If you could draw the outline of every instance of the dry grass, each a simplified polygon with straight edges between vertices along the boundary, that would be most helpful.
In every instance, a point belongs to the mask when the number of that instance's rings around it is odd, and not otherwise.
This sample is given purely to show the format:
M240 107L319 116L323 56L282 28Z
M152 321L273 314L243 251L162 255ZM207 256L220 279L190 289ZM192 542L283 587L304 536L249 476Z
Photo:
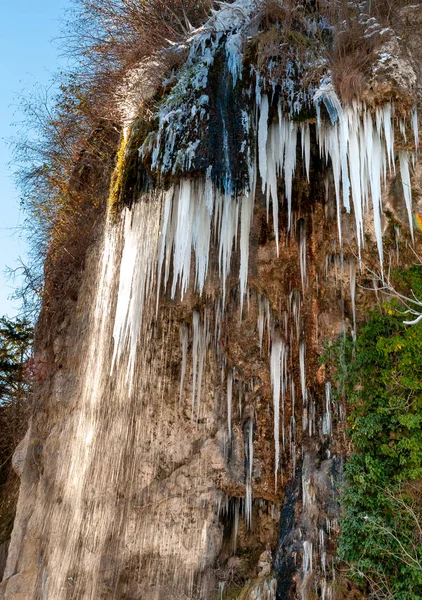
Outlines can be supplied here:
M333 84L341 99L345 103L349 103L362 97L364 91L367 85L372 65L376 58L376 51L380 41L377 35L369 38L364 38L364 29L356 18L349 17L347 25L341 30L336 35L333 48L329 53Z
M261 67L265 68L265 63L276 57L281 74L283 60L288 52L287 47L295 48L300 58L309 48L310 39L305 35L300 36L304 28L300 21L318 14L322 15L326 21L334 26L334 35L329 39L317 39L313 40L319 47L314 49L320 54L325 54L332 73L333 83L343 103L350 103L360 98L368 87L372 71L372 66L382 45L390 35L399 34L404 40L409 26L403 14L403 8L411 4L411 0L368 0L365 10L358 2L350 2L346 0L310 0L299 3L291 1L266 0L261 16L261 20L267 32L261 35L258 57ZM369 35L367 27L375 21L369 21L365 25L365 16L378 22L378 30L392 28L390 33Z

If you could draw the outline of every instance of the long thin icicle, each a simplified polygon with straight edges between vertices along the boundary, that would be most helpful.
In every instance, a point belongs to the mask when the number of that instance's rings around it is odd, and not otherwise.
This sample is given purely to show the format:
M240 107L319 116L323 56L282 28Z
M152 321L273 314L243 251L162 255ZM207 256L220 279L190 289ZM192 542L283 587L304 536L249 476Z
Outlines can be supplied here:
M258 133L258 144L259 166L260 174L262 181L262 191L264 194L267 180L267 150L268 128L269 104L268 95L263 95L261 100Z
M179 336L182 352L182 359L181 374L180 383L179 402L181 402L182 398L184 383L186 372L187 361L188 341L188 327L183 322L180 326Z
M279 469L280 449L280 403L281 381L281 365L283 342L277 334L274 334L272 342L271 357L270 362L271 380L273 391L274 432L275 450L275 482L277 487L277 477Z
M229 444L232 437L232 401L233 379L233 373L231 369L227 376L227 412L228 432Z
M412 239L412 242L414 239L413 227L412 212L412 202L411 185L409 165L409 153L405 151L400 151L399 154L400 168L403 190L409 221L409 225Z

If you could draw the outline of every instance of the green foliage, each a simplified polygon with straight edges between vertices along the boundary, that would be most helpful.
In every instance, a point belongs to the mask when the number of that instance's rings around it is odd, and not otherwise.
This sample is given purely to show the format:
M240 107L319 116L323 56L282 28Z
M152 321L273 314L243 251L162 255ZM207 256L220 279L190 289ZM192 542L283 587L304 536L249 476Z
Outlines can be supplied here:
M1 432L0 443L0 483L6 480L10 469L10 460L16 446L24 435L28 420L30 388L26 376L26 368L30 355L33 337L33 330L28 321L19 319L13 321L4 316L0 321L0 428Z
M28 359L33 338L33 329L27 320L16 319L15 321L10 320L6 317L0 318L0 406L8 405L18 400L27 394L28 388L25 377L25 366Z
M0 472L0 544L9 540L13 524L18 492L18 479L11 469L11 458L16 447L23 437L27 426L30 403L30 390L26 377L26 366L29 359L33 337L33 330L28 321L19 319L13 321L3 316L0 320Z
M342 498L345 511L339 545L339 557L348 563L357 580L368 583L375 598L389 598L399 600L422 600L422 485L422 401L422 322L410 328L402 323L405 318L401 305L395 300L372 312L357 337L355 346L351 339L346 338L330 349L330 356L336 368L337 390L346 396L348 407L349 434L355 449L346 466L347 485ZM400 274L396 279L402 291L422 297L422 269L418 266Z

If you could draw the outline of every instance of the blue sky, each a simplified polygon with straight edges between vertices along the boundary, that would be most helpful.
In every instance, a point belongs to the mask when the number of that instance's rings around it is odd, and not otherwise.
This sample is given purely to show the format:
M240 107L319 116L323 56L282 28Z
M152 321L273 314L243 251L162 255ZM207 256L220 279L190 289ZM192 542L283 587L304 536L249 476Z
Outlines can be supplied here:
M0 284L0 316L6 314L11 318L18 312L19 306L7 298L13 291L13 283L7 280L4 272L7 266L13 268L17 266L18 256L24 258L26 247L25 241L19 234L19 228L25 219L19 207L19 193L15 186L9 165L12 156L6 140L16 135L17 129L11 125L20 121L22 117L17 111L19 100L19 96L40 85L47 85L53 74L63 63L59 57L59 38L61 27L60 21L65 17L65 9L70 6L72 0L14 0L3 3L1 12L2 30L0 37L0 70L2 80L0 98Z

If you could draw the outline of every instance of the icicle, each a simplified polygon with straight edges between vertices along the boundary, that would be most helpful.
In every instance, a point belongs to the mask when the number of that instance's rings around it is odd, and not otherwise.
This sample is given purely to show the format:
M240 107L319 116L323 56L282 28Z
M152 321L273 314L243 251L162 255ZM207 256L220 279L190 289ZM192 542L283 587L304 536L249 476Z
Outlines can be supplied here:
M264 298L264 305L266 316L267 327L268 345L268 353L270 353L270 346L272 338L272 323L270 306L268 298Z
M261 295L258 295L258 318L257 323L259 339L260 351L260 355L262 355L263 336L264 332L265 316L262 297Z
M182 358L181 375L180 384L179 401L181 404L185 377L186 373L187 360L188 340L188 327L184 324L180 325L179 337L182 350Z
M254 425L254 419L253 408L251 405L250 412L250 417L247 424L248 428L245 444L246 466L247 471L246 474L246 481L245 488L246 492L245 501L245 519L247 527L250 529L252 524L252 485L253 463L253 447Z
M344 113L340 117L338 133L339 141L339 147L337 151L340 157L342 186L342 194L343 204L347 212L350 213L350 184L348 164L349 136L349 121Z
M355 260L351 259L349 264L350 272L350 285L351 303L352 307L353 329L353 334L354 340L356 337L356 265Z
M304 541L303 546L303 562L302 569L304 577L313 571L313 547L312 542Z
M277 334L274 334L272 342L271 359L270 363L271 379L273 391L274 430L275 452L275 483L277 488L277 476L279 468L280 440L279 430L280 408L280 399L281 367L281 360L283 343Z
M396 224L394 227L395 234L396 250L396 259L398 265L400 261L400 251L399 247L400 233L400 229Z
M228 432L229 444L231 443L232 435L232 400L233 378L233 372L229 371L227 378L227 412L228 428Z
M404 119L400 119L399 126L400 131L404 139L404 142L407 143L406 126L406 122Z
M284 170L285 186L285 191L288 209L288 228L290 231L291 225L292 188L293 178L296 165L297 130L296 126L293 122L289 121L285 152Z
M320 87L314 95L313 100L317 113L318 124L320 124L320 103L323 102L326 108L332 124L333 125L337 122L342 113L342 107L337 95L331 82L331 75L323 80Z
M233 543L233 553L236 554L237 544L237 540L239 524L239 516L240 504L240 500L236 498L235 501L234 518L234 522Z
M332 431L331 403L331 383L327 381L326 386L326 402L325 411L323 415L323 435L330 436Z
M321 560L321 565L324 576L326 573L326 562L325 541L325 533L323 528L319 528L319 544L320 548L319 548Z
M277 252L279 245L277 178L284 176L284 188L287 205L287 227L291 228L292 194L293 178L296 166L297 133L300 128L302 154L308 180L310 173L310 130L309 123L299 125L283 116L281 103L278 107L278 123L269 123L270 104L268 95L263 94L259 102L258 143L258 165L250 161L249 188L236 198L231 195L232 184L227 184L224 194L215 189L211 180L211 166L202 180L182 179L175 188L164 194L158 261L158 273L165 287L173 265L172 298L180 287L182 297L190 285L192 250L195 257L195 286L202 294L208 269L211 234L213 225L218 246L219 271L222 282L224 301L226 279L229 275L233 248L237 244L240 219L240 268L239 272L241 316L247 285L249 250L249 235L252 222L257 166L262 180L262 188L267 200L267 212L271 200ZM350 190L354 209L359 256L364 240L364 216L371 195L376 240L382 270L383 258L382 231L382 185L386 178L387 163L394 170L394 148L393 107L390 103L375 111L375 123L370 111L360 104L342 108L328 80L323 82L314 99L317 109L320 102L324 102L332 119L332 124L317 119L317 138L321 156L331 161L335 189L339 240L342 245L341 218L342 205L350 213ZM411 217L411 198L409 160L416 156L403 151L399 154L407 211ZM410 115L416 143L418 136L417 110ZM301 262L303 284L305 261ZM227 171L231 159L226 152ZM414 226L409 218L412 235Z
M265 193L265 189L267 181L267 150L268 128L269 105L268 96L263 94L261 101L260 108L260 114L258 130L258 144L259 166L260 175L262 180L262 193Z
M337 127L331 129L328 138L328 150L331 157L335 190L336 200L337 225L338 227L339 241L340 247L342 244L341 212L340 186L341 172L340 152L338 137L338 131Z
M315 401L311 396L311 400L309 404L309 418L308 416L309 421L308 428L308 432L309 436L312 436L314 432L315 416Z
M200 317L198 312L194 311L192 316L193 332L192 355L193 366L192 387L192 420L194 417L195 406L196 390L197 368L198 361L199 347L199 326L200 328L199 319Z
M223 600L223 596L226 585L226 581L220 581L218 585L219 585L219 594L220 600Z
M193 369L192 382L192 419L195 419L195 404L196 406L196 419L199 419L200 409L200 405L202 386L202 380L205 363L209 341L208 320L207 312L204 311L203 321L201 324L200 316L198 312L194 310L192 318L193 331L192 354Z
M255 190L255 164L250 166L250 179L251 189L241 197L237 198L221 192L214 188L208 172L205 179L191 180L181 180L179 185L165 194L161 225L161 233L159 241L158 264L158 275L163 278L164 289L166 287L172 266L173 274L171 294L173 299L178 289L183 297L190 284L192 250L195 258L195 288L202 294L208 271L211 235L213 227L218 245L219 273L223 287L223 305L225 300L226 282L230 270L233 247L236 247L239 221L240 219L240 266L239 277L241 292L241 310L247 286L249 251L249 237L253 213Z
M170 256L173 241L167 233L170 228L170 221L172 209L172 205L174 196L174 188L172 188L165 193L161 223L161 235L159 245L158 272L157 298L156 307L157 315L158 311L161 288L160 286L164 261L166 255L166 261L164 279L164 288L166 288L168 282L170 269Z
M282 405L281 409L282 417L282 440L283 450L285 450L285 421L284 417L285 411L285 398L287 386L287 352L285 344L283 342L281 350L281 391Z
M293 478L296 470L296 429L295 406L295 383L292 377L290 381L290 386L291 408L292 412L290 420L290 452L292 463L292 476Z
M302 395L303 404L306 405L307 403L306 374L305 367L305 360L306 346L305 342L301 341L299 345L299 359L300 379Z
M174 264L173 268L174 272L171 294L173 299L175 296L177 284L180 280L182 297L187 289L189 284L191 260L192 238L192 226L193 212L191 209L191 196L192 184L191 180L184 179L180 183L180 187L178 197L177 209L174 240L174 253L173 258Z
M304 222L301 219L299 226L300 230L299 233L300 238L299 245L299 256L300 262L301 280L303 293L305 294L305 290L307 287L306 259L307 252L306 239L306 231Z
M356 231L359 253L363 244L363 200L361 182L361 174L364 167L363 158L360 153L359 138L359 121L355 110L349 108L347 112L349 123L348 139L349 145L349 160L350 182L355 215Z
M220 195L219 203L221 207L221 222L219 248L219 265L220 275L223 285L223 305L225 304L226 286L226 281L230 271L231 260L233 245L236 240L238 217L238 203L235 199L228 195Z
M409 153L405 151L399 151L399 158L402 183L404 196L407 210L412 241L414 241L413 225L412 214L412 207L411 184L409 166Z
M245 486L246 490L245 503L245 520L247 528L250 529L252 525L252 490L251 481L248 479Z
M414 135L415 144L415 148L418 149L419 145L419 136L418 119L417 108L415 107L412 114L412 127Z
M373 127L372 119L370 115L366 114L364 122L364 131L360 133L363 136L362 143L366 149L366 154L367 174L370 184L373 209L375 234L380 262L381 272L383 271L383 251L381 221L382 200L381 189L381 183L383 178L382 152L381 139ZM364 186L363 193L365 194L366 190Z
M302 430L306 431L309 422L308 409L308 402L306 384L305 358L306 346L302 340L299 345L299 364L300 378L302 397L303 412L302 425Z
M190 199L190 211L194 213L192 220L192 245L195 255L195 285L201 294L202 294L208 269L211 235L211 224L212 212L209 205L212 201L214 197L209 190L210 184L205 180L205 187L202 181L197 183L194 189L195 197ZM188 279L190 274L186 274ZM182 287L182 295L184 290ZM183 270L186 271L186 266Z
M267 160L267 179L266 186L267 192L266 194L267 220L269 215L269 201L271 196L273 212L273 224L276 243L276 247L277 257L279 254L279 236L278 213L277 173L278 165L277 154L282 150L278 147L279 141L277 133L279 129L274 123L270 128L269 133Z
M302 122L301 127L301 133L302 155L302 159L305 163L306 174L308 183L310 180L310 130L309 123L303 124Z
M386 178L387 161L390 169L394 171L394 135L392 111L392 105L388 104L376 111L374 127L372 115L366 107L356 103L350 107L346 107L339 115L338 123L330 126L319 121L317 127L317 139L320 149L321 156L330 157L332 165L336 196L339 239L341 246L341 229L340 182L342 186L342 201L346 211L351 212L349 199L350 189L354 207L359 255L363 242L363 217L371 195L372 202L374 226L380 262L382 269L383 255L381 218L382 212L382 201L381 188ZM409 159L409 154L406 160L402 155L403 172L402 177L404 181L408 180L407 174ZM411 194L410 189L406 199L407 206L411 206ZM417 123L412 126L417 134Z
M249 455L248 453L249 473L249 478L252 482L253 466L253 462L254 458L253 451L254 426L254 417L253 408L251 405L250 414L249 424L248 441L248 447Z
M205 362L208 346L209 340L208 323L208 319L206 309L204 313L202 328L200 328L199 335L200 333L199 342L199 367L198 371L197 394L197 418L199 418L200 412L200 404L202 388L202 380Z
M382 111L383 113L383 119L384 133L387 151L388 162L390 171L395 169L394 152L394 130L392 126L392 105L388 103L384 107Z
M240 270L239 274L240 290L240 318L242 315L244 297L246 290L248 274L249 250L249 240L251 225L253 216L255 189L254 185L251 192L243 196L241 202L241 216L240 239Z

